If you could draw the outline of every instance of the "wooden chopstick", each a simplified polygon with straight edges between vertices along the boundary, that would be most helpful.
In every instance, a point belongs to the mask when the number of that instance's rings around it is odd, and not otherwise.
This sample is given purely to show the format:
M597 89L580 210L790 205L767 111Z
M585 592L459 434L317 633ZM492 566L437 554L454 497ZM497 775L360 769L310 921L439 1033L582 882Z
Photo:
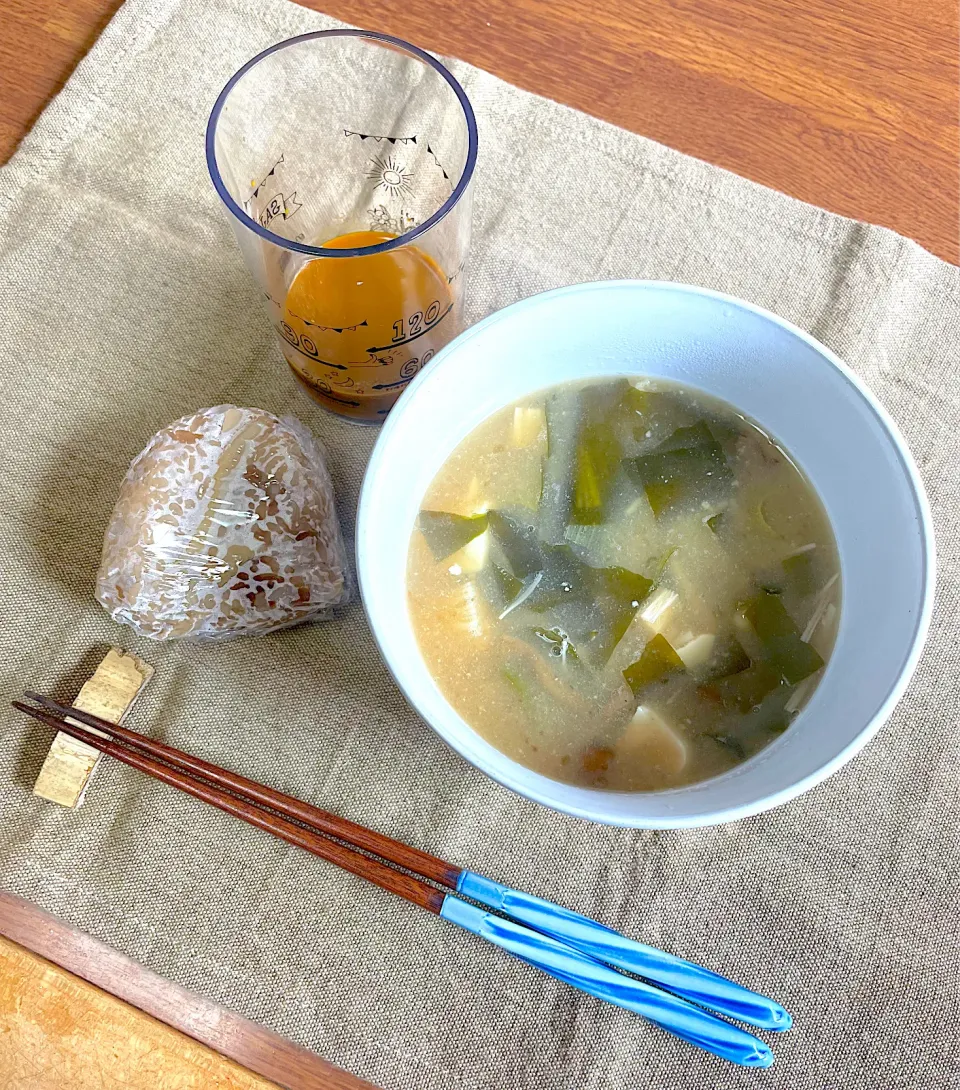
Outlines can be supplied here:
M194 774L225 788L233 794L267 807L316 831L378 856L448 888L455 889L461 869L437 857L315 806L212 764L185 752L77 709L63 705L41 694L28 691L23 695L60 719L68 717L79 721L183 771Z
M147 754L92 733L62 718L15 700L13 706L28 715L87 744L120 761L338 866L438 915L447 894L422 879L392 868L337 841L303 828L247 799L231 794L212 783L206 783ZM122 728L104 722L103 727L115 731ZM80 719L73 709L68 709L69 717Z
M791 1020L778 1004L695 965L639 944L585 917L467 871L460 871L439 859L124 728L31 693L42 709L15 700L16 709L114 758L436 914L581 991L638 1013L687 1041L743 1066L769 1066L773 1061L771 1050L755 1036L715 1016L714 1012L766 1028L787 1028ZM439 884L391 866L383 859L415 858L417 867L432 867ZM363 853L334 835L357 836L381 855L380 859ZM77 724L82 721L104 734L95 734Z

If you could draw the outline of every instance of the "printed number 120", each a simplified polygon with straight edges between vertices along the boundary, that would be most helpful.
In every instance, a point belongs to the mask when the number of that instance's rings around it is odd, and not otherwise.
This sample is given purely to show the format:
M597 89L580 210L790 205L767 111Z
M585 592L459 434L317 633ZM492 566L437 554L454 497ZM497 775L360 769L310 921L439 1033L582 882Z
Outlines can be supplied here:
M393 325L393 341L396 342L414 338L425 328L433 324L439 318L441 307L439 300L433 300L425 312L418 311L410 315L408 319L400 318Z

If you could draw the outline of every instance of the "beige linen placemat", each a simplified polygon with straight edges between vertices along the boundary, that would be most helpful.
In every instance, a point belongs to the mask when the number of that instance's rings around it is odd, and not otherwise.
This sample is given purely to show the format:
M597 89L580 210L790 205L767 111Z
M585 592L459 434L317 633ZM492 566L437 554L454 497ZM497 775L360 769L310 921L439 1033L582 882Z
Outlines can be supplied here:
M959 1085L960 808L958 593L960 283L957 270L888 231L844 220L454 64L479 114L481 145L469 305L471 319L540 289L581 280L624 276L676 279L719 288L775 310L825 340L868 382L902 425L925 477L939 529L940 594L928 652L906 699L869 749L823 786L774 812L730 826L682 833L633 832L592 825L546 811L487 780L447 749L407 707L381 665L357 604L340 621L222 646L156 646L112 625L91 597L103 530L126 466L156 428L197 407L232 401L296 414L326 442L348 532L373 434L338 422L305 399L288 373L205 172L201 142L208 110L226 77L262 46L331 21L275 0L129 0L0 175L0 296L2 303L0 697L30 686L73 695L106 643L118 642L158 668L133 720L159 737L526 890L560 900L630 934L703 962L778 998L797 1016L771 1073L746 1073L681 1044L632 1015L588 999L386 894L124 768L104 765L81 811L64 811L29 794L51 734L4 710L0 750L0 883L168 975L393 1090L616 1088L939 1088Z

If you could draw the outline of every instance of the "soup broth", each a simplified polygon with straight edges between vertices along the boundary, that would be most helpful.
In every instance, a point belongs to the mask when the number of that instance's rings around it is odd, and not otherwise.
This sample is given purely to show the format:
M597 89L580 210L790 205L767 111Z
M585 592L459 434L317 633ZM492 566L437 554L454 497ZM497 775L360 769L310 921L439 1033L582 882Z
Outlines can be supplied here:
M557 780L615 790L640 791L680 786L720 774L755 754L787 728L816 688L832 649L839 617L840 573L836 544L824 510L813 488L780 445L733 407L692 388L653 380L612 380L562 384L503 409L478 426L447 459L426 493L410 545L408 568L409 609L421 652L441 691L461 716L491 744L527 767Z

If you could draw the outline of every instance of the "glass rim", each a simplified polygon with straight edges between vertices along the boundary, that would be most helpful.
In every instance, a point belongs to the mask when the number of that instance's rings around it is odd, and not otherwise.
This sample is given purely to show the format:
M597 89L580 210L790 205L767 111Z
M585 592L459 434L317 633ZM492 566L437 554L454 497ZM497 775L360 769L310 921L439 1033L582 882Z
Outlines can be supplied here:
M368 30L342 28L301 34L274 44L254 56L232 75L219 94L208 119L205 137L205 152L208 171L216 192L230 213L244 226L266 240L282 248L317 257L352 257L377 254L398 248L428 231L448 214L462 198L473 176L478 152L478 134L475 115L471 103L460 83L444 65L424 50L395 36ZM279 50L311 40L338 36L367 38L400 48L434 69L447 82L459 101L467 124L468 136L467 157L458 182L444 203L424 222L395 238L368 247L334 248L311 245L284 238L268 230L245 212L232 196L225 185L216 160L215 139L219 118L230 92L243 76L259 63Z

